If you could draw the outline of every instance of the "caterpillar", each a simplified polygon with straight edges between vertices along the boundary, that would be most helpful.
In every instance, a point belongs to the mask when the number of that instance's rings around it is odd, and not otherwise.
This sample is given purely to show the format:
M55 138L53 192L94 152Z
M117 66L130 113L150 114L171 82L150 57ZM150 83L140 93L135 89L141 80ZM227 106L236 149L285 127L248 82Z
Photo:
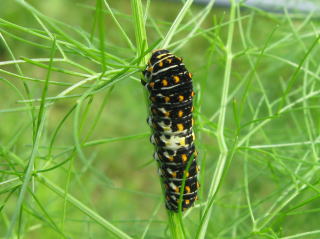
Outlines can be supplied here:
M152 130L152 134L150 138L151 143L155 145L154 159L158 162L159 168L159 174L164 185L166 202L166 208L171 211L178 212L180 202L182 211L192 207L197 199L197 192L199 187L198 178L199 167L197 165L197 152L194 145L195 135L193 129L194 121L192 115L193 109L193 98L195 94L193 90L192 81L192 74L188 72L181 58L171 54L168 50L162 49L154 51L145 69L142 73L145 79L140 81L147 89L149 93L150 105L150 114L147 121Z

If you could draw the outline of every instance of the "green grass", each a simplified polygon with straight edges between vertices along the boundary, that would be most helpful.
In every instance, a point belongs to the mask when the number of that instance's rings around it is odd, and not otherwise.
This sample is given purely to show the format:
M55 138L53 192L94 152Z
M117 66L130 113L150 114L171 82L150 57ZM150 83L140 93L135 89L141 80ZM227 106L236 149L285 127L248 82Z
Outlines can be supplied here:
M0 29L0 238L225 238L308 238L319 238L320 196L319 177L320 131L320 47L320 25L314 15L303 15L296 13L272 14L256 9L241 8L233 2L231 9L216 8L213 1L207 6L194 5L191 0L180 3L135 0L127 1L44 1L2 0ZM199 200L196 206L184 213L175 214L166 211L156 165L152 157L153 149L149 141L150 131L146 122L148 111L147 93L140 83L141 72L152 49L166 47L182 58L193 75L195 92L196 143L199 153L198 163L201 167Z

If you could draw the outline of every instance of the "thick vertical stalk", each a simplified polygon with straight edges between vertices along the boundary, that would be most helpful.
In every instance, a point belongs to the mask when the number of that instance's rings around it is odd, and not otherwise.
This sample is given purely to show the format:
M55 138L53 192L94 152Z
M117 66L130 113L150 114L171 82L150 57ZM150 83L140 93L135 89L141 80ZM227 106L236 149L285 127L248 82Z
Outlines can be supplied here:
M171 234L171 238L174 239L183 239L185 238L182 221L181 218L178 213L175 213L168 211L169 225L170 230Z
M137 53L138 55L142 53L148 48L147 43L147 38L145 28L145 24L143 10L141 0L132 0L131 3L135 25L135 30L137 49ZM176 239L183 239L185 238L183 228L181 217L179 214L168 211L168 214L169 226L171 234L171 238ZM145 90L144 93L147 107L149 107L149 104L147 94ZM144 56L143 61L142 59L143 64L146 64L147 60L147 56ZM189 0L188 3L193 2Z

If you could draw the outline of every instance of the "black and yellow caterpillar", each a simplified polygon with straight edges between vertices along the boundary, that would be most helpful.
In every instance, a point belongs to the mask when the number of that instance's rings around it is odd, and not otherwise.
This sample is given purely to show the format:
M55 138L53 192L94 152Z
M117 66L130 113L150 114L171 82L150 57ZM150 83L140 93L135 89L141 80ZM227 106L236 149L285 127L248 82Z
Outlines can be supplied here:
M181 58L171 54L168 50L163 49L154 51L143 73L145 81L142 79L142 84L146 87L149 92L150 106L150 115L147 120L153 132L150 140L155 146L154 159L158 162L160 175L164 184L166 199L166 206L168 210L177 212L179 208L179 199L182 198L181 208L184 210L191 207L197 199L197 192L199 187L198 178L199 168L196 161L197 154L194 143L195 137L193 126L194 123L192 114L193 110L193 101L194 93L192 83L192 74L188 72ZM180 189L184 183L184 190Z

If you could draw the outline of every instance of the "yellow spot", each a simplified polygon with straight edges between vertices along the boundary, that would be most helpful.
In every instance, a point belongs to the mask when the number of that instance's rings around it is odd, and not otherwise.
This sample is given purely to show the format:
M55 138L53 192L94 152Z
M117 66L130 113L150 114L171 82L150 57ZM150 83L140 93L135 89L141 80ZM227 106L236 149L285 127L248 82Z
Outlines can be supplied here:
M155 83L154 82L150 82L149 85L151 88L154 88Z
M165 117L169 117L170 113L171 112L165 111L167 112L164 112Z
M196 138L194 133L192 135L194 141L195 139Z
M167 97L164 98L165 102L169 102L170 101L170 97L165 96Z
M169 58L168 60L167 58L167 62L170 64L172 61L173 60Z
M184 163L185 162L187 161L187 155L186 154L182 154L181 157Z
M191 79L192 77L192 75L189 71L188 75Z
M192 91L191 96L192 97L196 94L194 93L196 92Z
M178 116L181 117L183 116L183 111L181 109L178 113Z
M190 204L190 200L185 200L185 204L187 205Z
M195 198L195 200L198 200L199 199L197 195Z
M181 146L185 146L186 145L185 142L185 138L181 138L180 140L180 144Z
M173 76L174 82L177 83L181 80L180 79L178 76Z
M179 57L177 57L178 60L182 62L183 59Z
M162 81L162 85L165 86L169 85L168 84L168 81L164 79Z
M147 71L151 72L153 69L153 67L148 67Z
M169 161L173 161L174 159L171 155L168 159Z
M179 187L176 187L175 190L175 192L179 193L180 189L179 191Z
M185 189L186 193L190 193L191 191L190 187L188 186L186 186Z
M185 171L185 176L188 177L189 177L189 172Z
M175 172L174 172L171 174L173 178L176 178L177 177L177 173Z
M191 110L192 113L194 111L194 107L192 105Z
M200 186L199 182L198 181L197 184L197 190Z
M197 166L196 168L196 172L199 172L200 171L200 167Z
M194 124L194 119L192 117L192 127Z
M161 62L160 61L158 65L160 66L158 67L161 67L163 66L163 61L162 61Z
M177 127L179 131L183 131L184 129L184 128L183 124L177 124Z
M181 95L178 97L180 102L184 100L184 96Z
M194 157L197 157L198 156L198 152L196 150L194 153Z

